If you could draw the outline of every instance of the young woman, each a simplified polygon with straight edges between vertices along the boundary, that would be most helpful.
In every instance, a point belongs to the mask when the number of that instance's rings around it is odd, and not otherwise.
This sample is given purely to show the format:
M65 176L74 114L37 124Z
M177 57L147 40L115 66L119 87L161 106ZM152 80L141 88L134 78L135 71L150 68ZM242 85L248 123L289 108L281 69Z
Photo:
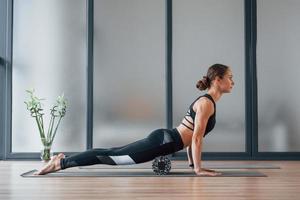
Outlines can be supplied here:
M158 129L149 134L146 138L121 147L116 147L107 149L97 148L89 150L67 157L66 157L61 153L52 157L51 159L42 169L35 173L37 175L41 175L72 167L99 164L117 165L136 164L153 160L156 157L170 154L181 150L187 147L188 160L191 167L193 167L194 171L197 175L206 175L213 176L221 174L213 170L201 168L201 162L202 142L204 137L215 127L216 103L224 93L230 93L234 84L232 72L229 67L221 64L214 64L207 70L207 75L197 82L196 87L201 90L209 89L206 94L198 97L190 106L180 125L172 129Z

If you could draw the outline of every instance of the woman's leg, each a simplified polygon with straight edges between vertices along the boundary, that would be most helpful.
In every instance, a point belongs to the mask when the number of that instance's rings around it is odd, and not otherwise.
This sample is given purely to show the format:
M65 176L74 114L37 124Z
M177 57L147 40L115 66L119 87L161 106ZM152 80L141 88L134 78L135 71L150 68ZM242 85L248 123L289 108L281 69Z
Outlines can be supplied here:
M171 152L166 149L162 149L168 147L168 141L163 144L164 136L163 138L164 133L164 129L157 129L151 133L148 137L129 144L122 147L108 148L110 149L97 148L85 151L86 152L79 153L66 158L61 160L61 168L64 169L77 166L82 166L98 164L115 165L123 165L136 164L145 162L149 161L153 159L161 153L164 152Z
M174 139L174 130L164 129L158 129L154 131L146 138L121 147L112 148L106 149L99 148L93 149L64 158L55 158L60 160L60 169L64 169L77 166L83 166L96 164L119 165L137 164L153 160L157 156L170 154L182 149L182 142L180 138L181 145L180 143L178 148L178 139L176 138ZM48 171L45 173L49 173Z

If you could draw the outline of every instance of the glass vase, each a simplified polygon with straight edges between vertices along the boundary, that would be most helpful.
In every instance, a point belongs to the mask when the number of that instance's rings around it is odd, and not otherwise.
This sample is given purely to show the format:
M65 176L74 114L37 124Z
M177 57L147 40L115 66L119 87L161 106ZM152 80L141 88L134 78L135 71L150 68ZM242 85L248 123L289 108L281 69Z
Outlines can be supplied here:
M53 152L51 150L51 144L45 144L47 145L43 145L41 150L41 154L40 157L43 162L48 162L51 158L53 156Z

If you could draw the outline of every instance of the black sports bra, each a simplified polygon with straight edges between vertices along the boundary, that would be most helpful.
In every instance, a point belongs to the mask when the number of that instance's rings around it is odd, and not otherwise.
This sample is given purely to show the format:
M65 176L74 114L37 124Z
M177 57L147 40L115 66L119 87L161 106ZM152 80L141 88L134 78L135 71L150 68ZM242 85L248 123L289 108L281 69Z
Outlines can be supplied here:
M196 114L194 110L193 111L193 106L196 101L200 98L202 97L206 97L210 99L213 102L214 106L214 112L209 118L207 123L206 128L204 135L204 137L214 128L216 121L216 117L215 119L216 113L216 105L213 99L209 94L205 94L205 95L200 96L190 105L188 110L185 116L184 115L185 120L189 122L194 128L194 123L187 119L187 116L190 116L193 120L193 121L195 120L195 116ZM193 131L195 129L193 129L182 122L180 123L182 124L186 127Z

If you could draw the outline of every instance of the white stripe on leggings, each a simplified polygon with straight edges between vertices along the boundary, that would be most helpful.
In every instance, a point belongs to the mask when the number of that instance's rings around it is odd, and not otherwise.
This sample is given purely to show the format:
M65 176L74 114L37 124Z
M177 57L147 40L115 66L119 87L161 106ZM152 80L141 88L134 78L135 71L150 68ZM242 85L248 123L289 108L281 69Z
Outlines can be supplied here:
M133 159L129 156L127 155L124 155L120 156L108 156L118 165L123 165L136 164Z

